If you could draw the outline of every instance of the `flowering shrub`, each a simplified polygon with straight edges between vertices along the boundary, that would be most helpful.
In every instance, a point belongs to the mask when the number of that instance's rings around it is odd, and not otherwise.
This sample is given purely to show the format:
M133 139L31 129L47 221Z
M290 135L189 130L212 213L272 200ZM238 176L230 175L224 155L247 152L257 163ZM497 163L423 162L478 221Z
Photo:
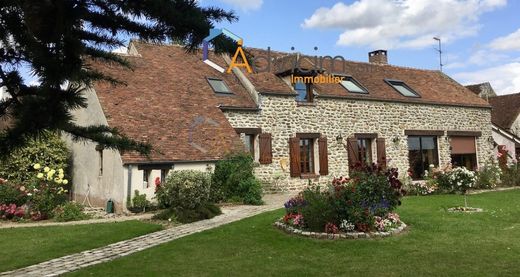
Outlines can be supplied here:
M354 231L355 227L355 225L347 220L345 219L341 221L340 225L340 229L344 231L345 232L349 232Z
M284 222L306 230L331 233L336 233L340 231L349 232L355 230L365 232L377 230L376 218L382 218L394 223L393 219L398 219L398 215L390 213L401 203L400 199L405 193L401 183L398 178L398 172L396 168L385 171L375 165L359 169L350 178L341 177L333 179L330 186L324 190L317 186L310 186L297 196L290 199L285 203L286 214L283 219Z
M1 205L0 206L0 218L3 219L19 219L24 218L25 214L25 209L24 207L20 207L15 204L5 205L7 204L3 204Z
M328 233L335 234L339 232L339 228L333 223L330 222L325 225L325 233Z
M52 217L53 211L57 206L65 202L67 190L65 188L68 184L68 180L64 178L64 169L53 169L47 166L43 167L39 164L33 164L33 177L23 184L7 181L2 179L0 183L0 204L10 207L20 207L25 206L23 217L29 217L33 220L40 220ZM8 213L4 210L5 219L13 219L8 214L11 214L12 208L10 208ZM20 216L15 216L19 218Z
M0 159L0 176L14 183L18 183L25 184L32 181L34 177L34 169L32 168L34 164L43 164L51 168L67 170L70 153L66 146L65 142L61 138L60 134L52 132L44 132L37 138L31 138L27 139L27 144L23 147L15 149Z
M498 164L492 159L489 163L479 169L477 173L477 179L476 188L485 189L489 189L494 188L501 183L502 175L502 171Z
M448 175L448 179L452 187L452 190L460 192L464 194L468 191L467 190L475 186L477 178L474 172L469 170L464 167L457 167L452 170Z
M437 191L438 188L436 182L414 182L410 184L408 192L410 194L423 195L427 195L432 194Z

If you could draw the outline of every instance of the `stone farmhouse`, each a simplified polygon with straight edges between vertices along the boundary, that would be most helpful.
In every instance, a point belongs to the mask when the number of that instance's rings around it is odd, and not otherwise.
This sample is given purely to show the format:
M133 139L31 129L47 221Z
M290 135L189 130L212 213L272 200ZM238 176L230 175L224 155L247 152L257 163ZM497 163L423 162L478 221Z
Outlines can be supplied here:
M91 65L126 83L123 87L98 82L87 93L89 108L75 113L77 124L106 124L119 129L133 139L150 142L155 150L147 157L134 153L121 153L100 148L91 143L70 143L74 155L73 168L74 197L81 200L87 193L94 204L103 205L109 198L115 201L118 210L124 209L126 202L136 189L153 198L155 179L163 180L169 171L187 169L212 170L215 162L234 151L248 151L257 163L256 174L265 184L265 191L301 190L310 182L326 184L333 176L348 175L350 167L358 163L378 162L389 167L398 167L403 175L409 170L414 179L420 179L430 165L441 166L452 163L473 169L493 155L493 143L490 104L441 72L388 65L387 51L380 50L369 53L369 62L340 61L329 59L316 68L316 58L295 53L284 53L267 50L247 49L254 56L270 56L256 61L259 68L271 68L264 72L252 73L236 68L230 73L222 73L204 63L200 52L190 53L178 45L156 45L132 40L124 57L134 66L132 70L113 65ZM312 77L332 73L343 78L340 83L305 83L296 77ZM230 57L210 54L211 61L225 69L230 63ZM295 70L283 60L297 61L301 68Z

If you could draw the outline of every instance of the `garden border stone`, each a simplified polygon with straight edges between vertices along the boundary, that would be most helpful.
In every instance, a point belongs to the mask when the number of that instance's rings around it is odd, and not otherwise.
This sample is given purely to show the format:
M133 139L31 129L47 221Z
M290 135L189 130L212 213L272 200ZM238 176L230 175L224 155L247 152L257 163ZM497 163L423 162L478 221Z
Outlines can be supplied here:
M272 225L288 234L295 235L312 238L321 239L337 240L340 239L362 239L379 238L383 238L393 236L402 233L408 226L403 222L401 222L401 225L386 232L372 232L368 233L362 232L351 232L334 234L322 232L314 232L304 231L284 223L281 219L273 223Z

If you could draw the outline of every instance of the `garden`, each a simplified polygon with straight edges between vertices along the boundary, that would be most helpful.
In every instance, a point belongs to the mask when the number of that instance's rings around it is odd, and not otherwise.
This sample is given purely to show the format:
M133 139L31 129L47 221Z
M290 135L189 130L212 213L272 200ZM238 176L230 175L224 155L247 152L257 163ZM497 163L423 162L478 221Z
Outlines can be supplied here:
M69 276L108 276L112 275L151 276L341 276L349 275L380 276L519 276L518 258L520 254L520 242L518 238L520 189L496 192L487 192L471 196L471 205L483 208L483 213L450 213L446 209L463 201L461 195L449 194L439 194L427 196L406 196L401 199L402 204L394 210L409 227L406 233L379 239L339 240L314 239L287 234L273 227L273 222L286 214L285 209L276 210L200 233L192 235L109 262L72 272Z
M322 238L349 238L371 236L387 236L398 231L402 231L405 225L401 221L399 215L393 211L401 204L401 199L405 192L398 177L398 170L394 168L385 170L375 164L371 166L363 166L355 169L354 173L348 178L335 178L330 186L324 189L318 186L311 186L295 197L285 203L286 215L275 225L287 231L297 234Z
M52 219L59 222L77 220L88 219L89 215L83 212L83 207L76 203L68 201L71 185L68 179L69 159L70 153L57 133L45 132L41 138L29 140L28 145L14 151L0 161L0 220L5 220L21 222Z

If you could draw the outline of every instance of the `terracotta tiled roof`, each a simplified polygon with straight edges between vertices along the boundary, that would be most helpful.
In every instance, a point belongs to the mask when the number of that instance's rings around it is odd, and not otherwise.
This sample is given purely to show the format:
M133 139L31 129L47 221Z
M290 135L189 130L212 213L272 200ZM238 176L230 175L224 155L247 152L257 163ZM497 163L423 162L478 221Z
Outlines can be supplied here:
M512 94L493 97L488 99L493 109L492 112L492 122L500 127L504 129L509 130L514 122L520 114L520 93L515 93L517 94Z
M124 163L152 161L157 162L215 160L220 158L241 143L239 138L217 105L255 107L253 100L232 74L222 74L202 62L202 54L187 54L183 48L178 46L162 46L133 42L140 56L126 56L134 68L130 70L113 65L93 65L121 81L126 82L126 86L114 86L104 83L97 83L94 87L110 127L118 127L125 134L136 140L150 142L155 149L148 159L136 153L124 153L122 157ZM234 95L216 95L208 84L207 77L216 77L225 81ZM212 56L211 59L218 64L225 65L222 58Z
M343 71L345 74L353 77L370 92L368 94L350 93L338 84L320 84L315 86L320 96L328 96L357 99L386 100L419 103L431 103L466 106L474 106L489 107L488 103L474 94L469 90L446 75L436 70L427 70L387 65L349 61L345 61L345 68L344 72L340 62L337 59L334 66L335 71ZM249 74L248 76L259 92L271 92L295 94L282 80L275 80L275 74L265 77L267 73ZM421 98L412 98L403 96L385 82L384 79L391 79L403 81L414 90L420 94ZM249 51L254 55L267 55L266 51L258 49L253 49ZM289 55L288 53L284 53L271 51L270 55L274 58ZM304 56L300 56L306 60L302 64L314 61L314 57ZM265 59L260 59L258 66L263 69L266 65ZM330 69L330 63L328 60L324 62L324 69ZM272 65L272 71L275 72L276 66Z

